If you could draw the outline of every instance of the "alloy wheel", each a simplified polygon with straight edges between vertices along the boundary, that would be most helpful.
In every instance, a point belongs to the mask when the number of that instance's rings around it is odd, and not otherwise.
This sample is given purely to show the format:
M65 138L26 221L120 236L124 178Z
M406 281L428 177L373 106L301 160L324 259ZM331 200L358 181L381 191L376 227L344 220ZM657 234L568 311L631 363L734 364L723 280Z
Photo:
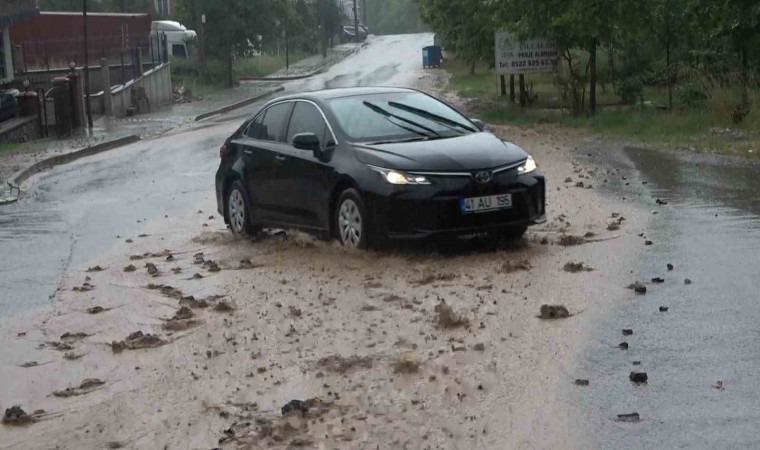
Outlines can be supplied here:
M362 228L363 222L360 210L356 203L351 199L345 199L341 205L338 216L339 226L339 236L343 245L353 248L359 248L362 237Z
M245 230L246 213L245 204L242 194L238 189L233 189L230 194L228 202L229 216L230 225L234 233L243 233Z

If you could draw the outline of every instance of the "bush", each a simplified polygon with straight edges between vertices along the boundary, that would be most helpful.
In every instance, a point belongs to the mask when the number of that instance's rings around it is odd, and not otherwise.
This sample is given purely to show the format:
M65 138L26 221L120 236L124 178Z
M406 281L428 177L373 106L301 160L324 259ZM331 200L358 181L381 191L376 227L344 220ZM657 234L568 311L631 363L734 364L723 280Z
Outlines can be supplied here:
M678 86L677 91L678 98L684 106L694 109L705 107L708 103L710 97L704 88L692 82L687 82Z
M615 84L615 93L625 104L632 104L643 101L643 84L638 76L628 76L619 80Z

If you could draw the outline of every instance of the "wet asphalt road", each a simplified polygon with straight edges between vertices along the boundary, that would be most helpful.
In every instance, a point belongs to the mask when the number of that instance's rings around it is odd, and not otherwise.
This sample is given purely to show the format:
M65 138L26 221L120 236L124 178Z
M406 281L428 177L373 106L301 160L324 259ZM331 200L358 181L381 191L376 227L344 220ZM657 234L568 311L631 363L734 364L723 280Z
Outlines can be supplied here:
M69 268L86 265L115 242L116 236L134 237L146 223L164 219L165 215L174 216L193 212L205 197L213 198L214 174L218 165L218 149L223 141L247 118L261 107L262 102L200 124L196 130L145 141L48 171L27 182L24 187L29 196L17 204L0 207L0 246L4 255L0 260L0 319L50 301L55 294L59 281ZM432 34L376 37L368 47L322 74L308 80L286 83L284 94L331 87L379 85L407 86L417 79L421 66L421 47L432 44ZM388 62L388 55L393 55L393 63Z
M590 379L590 387L574 388L580 440L592 442L600 448L760 448L760 391L756 379L760 364L760 197L757 193L760 164L701 155L679 155L664 152L628 148L611 152L598 163L611 170L623 168L618 176L609 175L608 194L643 202L650 211L657 211L652 227L641 240L653 240L638 268L633 268L630 282L664 278L663 284L649 284L647 295L630 294L630 302L619 307L598 330L589 345L579 369L579 376ZM640 423L623 423L612 420L619 414L633 412L641 413ZM628 379L631 371L647 371L649 383L637 386ZM633 336L623 336L622 328L633 328ZM630 343L627 352L617 348L622 341ZM720 379L726 390L712 387ZM658 207L656 198L669 202ZM668 307L668 312L660 312L660 306Z

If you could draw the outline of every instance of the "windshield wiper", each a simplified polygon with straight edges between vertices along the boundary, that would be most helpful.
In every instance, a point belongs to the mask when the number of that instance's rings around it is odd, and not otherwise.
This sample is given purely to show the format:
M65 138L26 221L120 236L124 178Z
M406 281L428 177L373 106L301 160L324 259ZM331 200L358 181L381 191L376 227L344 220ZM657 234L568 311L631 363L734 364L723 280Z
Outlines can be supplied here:
M374 104L364 100L363 104L375 112L384 116L388 119L392 118L416 127L422 130L426 131L431 134L424 133L396 123L393 123L397 126L406 130L427 138L431 138L434 136L441 136L436 131L432 129L413 121L391 113L384 109Z
M450 128L458 128L466 130L473 133L477 131L476 130L468 126L458 122L433 113L401 103L389 101L387 105L425 118L448 126Z

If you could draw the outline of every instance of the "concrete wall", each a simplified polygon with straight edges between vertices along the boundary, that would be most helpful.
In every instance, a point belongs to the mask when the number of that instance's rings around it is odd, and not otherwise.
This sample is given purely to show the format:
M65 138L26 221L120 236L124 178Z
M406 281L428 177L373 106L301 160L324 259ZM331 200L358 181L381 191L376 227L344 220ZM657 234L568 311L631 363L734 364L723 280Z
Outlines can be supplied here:
M92 109L94 114L104 114L110 109L115 117L124 117L132 107L137 107L134 113L139 114L150 112L173 102L171 78L171 63L166 63L148 71L141 77L122 87L120 86L111 90L110 108L108 104L109 100L104 92L91 96L92 102ZM144 100L133 106L133 94L136 98ZM144 97L140 94L144 92Z
M24 143L33 140L39 139L41 136L39 124L39 118L35 116L12 119L0 126L0 143Z

